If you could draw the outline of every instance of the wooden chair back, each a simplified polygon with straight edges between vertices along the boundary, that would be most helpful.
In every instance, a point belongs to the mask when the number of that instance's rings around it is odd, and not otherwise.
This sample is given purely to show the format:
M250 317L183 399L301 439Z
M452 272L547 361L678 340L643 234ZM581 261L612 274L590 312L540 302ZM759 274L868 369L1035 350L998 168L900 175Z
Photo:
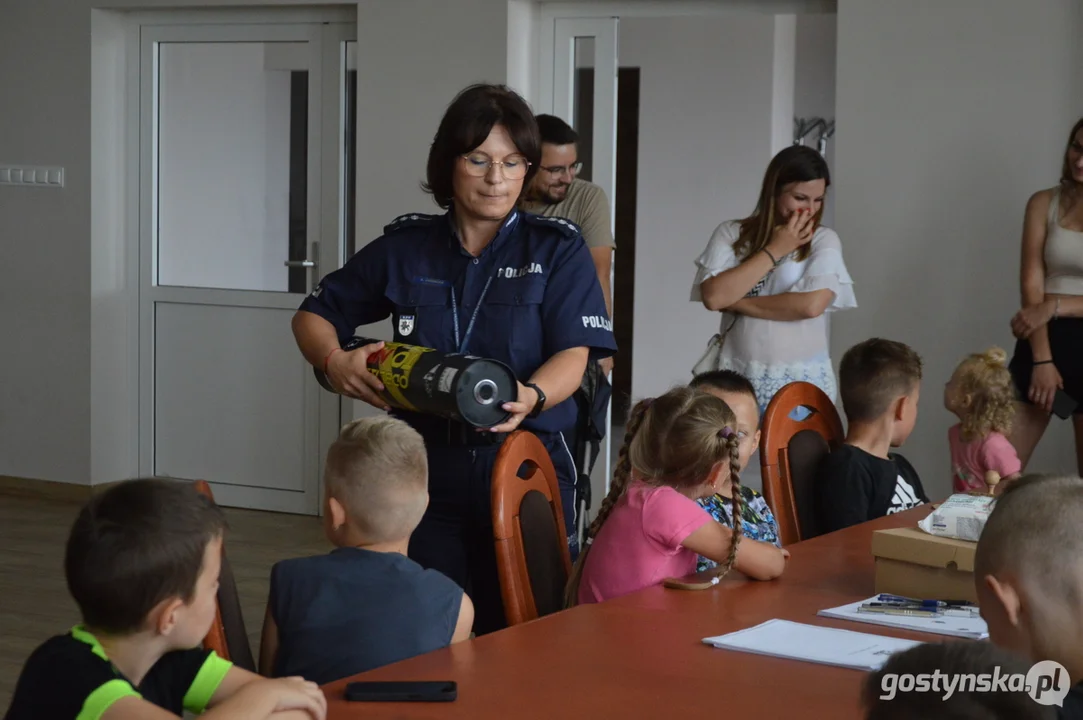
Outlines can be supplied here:
M813 384L795 381L785 386L773 397L764 413L760 446L763 493L778 522L781 543L787 545L819 535L815 478L818 465L824 456L844 440L842 424L837 409L825 393ZM797 408L805 408L808 416L801 420L794 419L793 414Z
M562 609L565 586L571 573L571 564L565 529L557 475L548 451L534 434L519 429L504 441L495 461L492 480L492 510L497 567L506 619L509 626L526 622Z
M248 640L235 579L223 545L218 595L217 595L215 619L203 643L204 648L213 650L221 657L240 667L256 673L256 665ZM204 480L197 480L193 484L197 492L214 501L213 494L209 484Z

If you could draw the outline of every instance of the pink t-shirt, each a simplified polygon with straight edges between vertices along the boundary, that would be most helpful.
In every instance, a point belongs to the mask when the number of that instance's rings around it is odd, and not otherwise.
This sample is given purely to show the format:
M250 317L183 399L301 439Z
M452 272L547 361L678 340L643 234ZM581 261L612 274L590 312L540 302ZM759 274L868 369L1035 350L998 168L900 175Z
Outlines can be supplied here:
M705 509L673 488L633 482L618 502L594 539L584 566L577 599L581 604L599 602L624 595L659 583L668 577L679 577L696 572L697 555L680 544L696 530L714 520Z
M960 425L956 424L949 429L949 442L951 457L954 492L963 492L986 489L985 473L991 470L997 472L1003 478L1020 473L1021 463L1014 448L1004 435L998 432L991 432L984 438L966 443L962 438Z

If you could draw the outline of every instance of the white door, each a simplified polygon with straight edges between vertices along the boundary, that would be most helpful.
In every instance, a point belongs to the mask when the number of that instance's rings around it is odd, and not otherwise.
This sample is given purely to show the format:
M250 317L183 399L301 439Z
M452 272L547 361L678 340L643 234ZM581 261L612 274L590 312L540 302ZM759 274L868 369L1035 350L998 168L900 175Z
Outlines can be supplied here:
M145 26L140 29L140 470L143 475L208 480L222 505L311 514L319 512L322 452L338 430L339 399L320 390L295 344L290 327L291 316L319 277L342 265L350 219L345 199L354 163L346 163L352 93L347 93L348 40L354 40L355 24L311 24Z
M543 55L542 93L551 88L551 112L569 123L580 136L580 160L584 162L583 177L600 186L605 192L610 204L610 218L615 216L617 82L618 70L618 18L574 18L546 17L543 21L543 37L552 36L551 56ZM607 419L607 438L592 475L593 500L591 515L596 512L608 488L611 475L611 446L613 430L611 407ZM581 82L593 82L593 92L584 91ZM546 68L552 68L552 75L546 76Z

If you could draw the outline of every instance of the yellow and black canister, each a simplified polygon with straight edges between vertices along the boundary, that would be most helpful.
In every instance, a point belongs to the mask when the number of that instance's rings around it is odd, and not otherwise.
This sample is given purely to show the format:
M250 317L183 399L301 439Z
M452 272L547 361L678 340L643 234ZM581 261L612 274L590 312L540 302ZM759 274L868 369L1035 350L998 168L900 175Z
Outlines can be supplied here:
M429 348L386 341L384 347L367 358L368 369L381 381L385 389L379 394L390 406L403 410L424 413L462 422L476 428L490 428L506 421L511 416L502 406L517 399L518 383L513 371L505 364L494 360L459 354L448 354ZM380 341L368 338L354 337L342 347L347 352ZM315 374L321 386L330 391L336 391L320 368L314 368Z

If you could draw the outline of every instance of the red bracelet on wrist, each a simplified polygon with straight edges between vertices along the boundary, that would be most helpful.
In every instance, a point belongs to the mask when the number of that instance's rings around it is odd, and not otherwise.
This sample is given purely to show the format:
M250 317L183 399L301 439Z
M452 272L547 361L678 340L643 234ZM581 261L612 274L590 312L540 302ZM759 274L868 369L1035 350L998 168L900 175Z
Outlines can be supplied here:
M323 362L323 371L325 375L327 373L328 365L330 359L334 352L343 350L341 347L335 347L327 354Z

